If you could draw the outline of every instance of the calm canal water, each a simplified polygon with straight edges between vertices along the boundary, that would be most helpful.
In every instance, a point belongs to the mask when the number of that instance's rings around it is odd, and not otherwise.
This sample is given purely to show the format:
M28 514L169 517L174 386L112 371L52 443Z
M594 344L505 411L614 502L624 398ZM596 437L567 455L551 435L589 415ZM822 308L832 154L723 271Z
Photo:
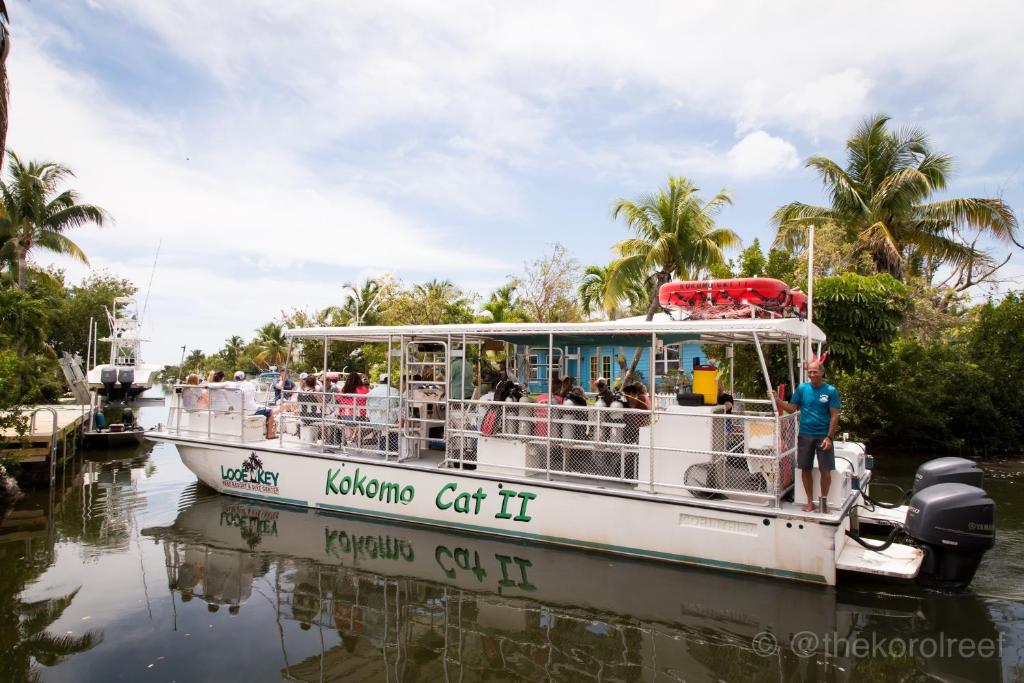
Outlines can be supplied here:
M296 510L219 496L196 484L171 447L147 445L136 450L92 454L62 474L64 485L52 504L45 493L26 497L0 532L0 675L4 681L226 681L456 681L499 680L875 681L908 680L1024 681L1024 514L1020 501L1024 460L987 466L987 491L998 503L999 536L970 592L954 595L897 587L862 584L833 589L661 565ZM908 483L915 465L882 460L878 468L886 480ZM143 422L159 421L162 409L142 409Z

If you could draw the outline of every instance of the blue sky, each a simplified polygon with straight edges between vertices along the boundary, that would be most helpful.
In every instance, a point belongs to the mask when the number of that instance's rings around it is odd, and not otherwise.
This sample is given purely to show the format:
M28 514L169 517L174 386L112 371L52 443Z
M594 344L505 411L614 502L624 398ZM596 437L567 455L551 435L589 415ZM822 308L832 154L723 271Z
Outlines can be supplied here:
M746 240L771 241L768 217L777 206L792 200L826 201L803 160L819 152L841 160L843 140L864 116L884 110L899 124L925 127L935 148L957 157L952 193L964 196L1004 196L1019 213L1024 195L1020 129L1024 119L1024 10L1012 3L881 2L832 3L488 3L67 0L28 3L12 2L10 147L25 158L57 160L74 168L83 199L108 208L116 222L104 229L86 228L73 235L96 267L131 277L145 293L158 243L162 245L145 321L152 362L176 362L181 345L213 351L232 333L250 337L254 328L288 307L319 308L341 299L343 282L387 271L411 282L442 276L484 295L558 239L581 263L606 263L626 228L610 219L611 203L662 187L670 174L689 176L708 194L728 187L736 202L720 219ZM72 280L87 273L84 267L40 255L39 261L66 266Z

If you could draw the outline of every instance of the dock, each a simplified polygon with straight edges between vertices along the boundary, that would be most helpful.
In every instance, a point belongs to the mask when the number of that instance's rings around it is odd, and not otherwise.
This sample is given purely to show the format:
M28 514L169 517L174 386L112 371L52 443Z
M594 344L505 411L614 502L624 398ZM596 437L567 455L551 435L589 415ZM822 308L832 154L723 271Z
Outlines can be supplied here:
M48 464L52 453L56 460L50 465L56 465L75 452L82 432L87 426L91 408L77 404L55 404L30 407L18 411L29 420L34 411L36 417L25 434L19 435L15 429L9 428L0 431L0 458L22 464ZM57 414L55 426L52 411Z

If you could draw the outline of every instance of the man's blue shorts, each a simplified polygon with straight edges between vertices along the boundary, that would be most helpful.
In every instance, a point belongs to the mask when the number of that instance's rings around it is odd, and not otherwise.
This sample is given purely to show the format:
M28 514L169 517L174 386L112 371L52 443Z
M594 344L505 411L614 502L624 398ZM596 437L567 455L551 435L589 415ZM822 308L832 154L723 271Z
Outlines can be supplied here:
M819 470L835 470L835 459L834 446L830 444L829 448L825 449L819 447L825 437L799 434L797 448L797 468L804 470L809 470L813 468L815 456L817 456Z

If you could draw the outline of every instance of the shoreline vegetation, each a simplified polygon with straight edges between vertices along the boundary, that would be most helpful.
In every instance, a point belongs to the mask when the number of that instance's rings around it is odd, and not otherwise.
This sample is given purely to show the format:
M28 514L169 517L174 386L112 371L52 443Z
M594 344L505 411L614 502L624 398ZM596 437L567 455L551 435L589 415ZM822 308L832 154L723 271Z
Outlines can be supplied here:
M673 177L649 195L613 201L611 217L625 226L607 264L580 265L565 245L556 242L487 296L464 290L445 278L409 284L391 275L345 284L349 295L322 310L291 309L260 326L249 339L235 334L215 351L190 350L181 366L165 366L164 378L182 378L189 372L244 370L253 374L284 363L288 348L283 329L321 325L380 325L526 321L563 322L656 314L658 286L673 280L767 276L801 289L807 281L807 226L815 225L814 320L828 335L827 380L836 385L844 399L842 431L882 452L956 453L980 458L1021 453L1024 423L1024 296L1004 268L1021 247L1017 217L1000 198L948 198L952 157L932 150L923 130L891 127L888 117L879 114L864 121L847 140L845 161L811 156L805 166L819 177L829 204L821 207L790 201L769 217L774 234L744 246L735 231L716 222L721 210L734 200L725 188L708 197L691 178ZM135 294L135 284L99 271L78 285L66 283L63 271L35 267L31 256L50 251L88 260L66 233L89 224L103 225L109 216L102 208L80 202L77 193L65 187L74 174L56 162L26 162L9 152L0 194L0 427L5 408L57 400L65 392L57 363L59 353L84 351L88 318L101 318L114 296ZM382 350L334 343L328 366L379 376L384 359ZM739 351L733 361L738 392L763 395L755 357ZM324 348L312 340L295 349L289 366L297 372L320 370ZM622 375L635 371L640 352L620 348L617 358ZM785 377L785 351L768 354L773 377ZM725 354L709 346L704 352L723 363Z

